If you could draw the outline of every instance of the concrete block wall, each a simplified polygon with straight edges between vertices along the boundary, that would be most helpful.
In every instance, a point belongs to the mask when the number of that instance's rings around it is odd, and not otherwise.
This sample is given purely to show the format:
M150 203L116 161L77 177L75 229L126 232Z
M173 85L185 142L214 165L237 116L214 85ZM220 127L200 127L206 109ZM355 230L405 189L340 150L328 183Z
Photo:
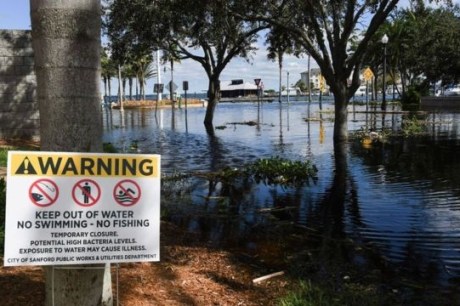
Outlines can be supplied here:
M6 139L17 138L39 140L39 115L36 88L36 81L34 69L34 60L33 56L31 32L20 30L0 30L0 139Z
M421 105L422 109L438 110L451 109L460 109L460 96L453 96L435 97L429 96L431 97L422 97L421 100Z

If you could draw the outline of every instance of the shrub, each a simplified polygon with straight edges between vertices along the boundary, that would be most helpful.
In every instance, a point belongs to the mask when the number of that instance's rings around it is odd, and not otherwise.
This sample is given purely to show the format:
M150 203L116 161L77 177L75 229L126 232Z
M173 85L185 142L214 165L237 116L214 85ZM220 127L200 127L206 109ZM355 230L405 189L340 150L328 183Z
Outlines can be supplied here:
M403 107L406 106L412 105L414 104L419 105L421 100L421 95L419 91L417 90L415 86L409 86L408 90L407 91L403 93L401 101Z

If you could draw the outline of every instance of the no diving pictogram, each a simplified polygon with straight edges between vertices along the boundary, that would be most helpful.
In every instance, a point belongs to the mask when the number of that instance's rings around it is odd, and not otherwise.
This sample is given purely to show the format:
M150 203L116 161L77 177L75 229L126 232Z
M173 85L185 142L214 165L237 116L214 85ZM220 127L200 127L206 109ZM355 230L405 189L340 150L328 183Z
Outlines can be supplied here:
M29 197L32 203L40 207L46 207L51 205L56 202L59 195L59 190L55 182L48 179L40 179L31 184L29 191Z
M141 190L139 186L135 181L131 180L124 180L117 183L114 188L113 193L114 198L117 203L123 206L131 206L136 204L139 200L141 196Z
M86 207L92 206L96 204L99 200L101 195L101 190L99 185L95 181L88 179L84 179L77 182L74 186L72 190L72 195L73 199L78 205Z

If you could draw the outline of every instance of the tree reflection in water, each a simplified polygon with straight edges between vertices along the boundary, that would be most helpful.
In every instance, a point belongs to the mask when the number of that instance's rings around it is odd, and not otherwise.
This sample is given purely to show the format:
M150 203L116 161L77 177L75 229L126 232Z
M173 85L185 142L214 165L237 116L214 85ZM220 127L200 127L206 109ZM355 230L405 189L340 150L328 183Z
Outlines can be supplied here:
M458 229L460 225L460 180L458 174L460 162L457 156L460 149L458 119L456 114L441 114L425 115L430 127L428 137L398 138L364 147L359 141L333 146L331 139L333 122L329 121L327 110L331 105L325 103L325 113L318 113L315 102L309 108L302 102L289 104L239 105L227 104L219 105L216 121L224 127L230 122L256 122L259 118L259 129L255 126L234 124L227 128L205 132L202 123L203 109L189 109L188 127L184 126L183 111L176 111L174 120L170 119L169 112L157 121L146 111L141 124L134 122L141 119L126 112L126 128L119 128L118 113L105 112L105 139L119 148L126 148L131 139L139 139L139 152L162 154L162 168L165 173L173 173L177 169L191 175L181 182L176 196L171 198L169 192L163 189L162 208L166 218L179 224L216 245L234 245L251 254L271 253L273 261L282 259L292 265L292 273L305 274L314 271L321 271L320 263L313 262L309 254L319 255L323 263L337 267L337 276L347 272L350 264L359 263L367 273L375 278L384 280L399 276L435 286L441 285L448 290L459 284L460 268ZM292 160L312 160L319 170L317 183L302 188L273 186L243 180L231 182L193 174L207 173L225 168L239 168L257 159L278 156ZM383 118L378 112L360 113L358 104L355 122L350 122L350 129L400 129L404 117L394 113ZM174 121L174 129L167 120ZM279 246L279 250L275 252L273 245ZM293 259L285 259L288 252Z

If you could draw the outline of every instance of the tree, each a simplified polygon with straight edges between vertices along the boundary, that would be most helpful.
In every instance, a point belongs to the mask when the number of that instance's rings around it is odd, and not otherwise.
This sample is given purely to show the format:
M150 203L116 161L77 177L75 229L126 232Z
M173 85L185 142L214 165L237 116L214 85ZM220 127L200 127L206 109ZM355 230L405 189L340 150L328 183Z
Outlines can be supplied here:
M296 43L302 47L317 62L326 81L334 95L335 110L334 141L339 142L345 141L348 137L347 120L347 107L350 99L360 84L360 74L363 60L369 41L397 4L399 0L365 1L334 1L314 0L310 1L296 0L268 0L261 11L259 1L248 1L246 17L250 20L259 20L281 28L288 32L296 39ZM349 52L349 42L352 35L363 27L366 29L354 52Z
M347 107L350 99L361 83L359 77L363 61L369 42L399 2L398 0L384 0L380 1L366 0L331 1L317 0L306 1L300 0L270 0L265 2L262 9L258 0L248 0L245 11L244 16L250 20L257 20L265 22L273 26L278 26L288 32L296 39L296 43L315 59L335 98L335 111L334 140L339 142L347 139ZM349 50L350 37L360 31L362 35L353 52ZM418 5L424 2L421 0L413 0ZM242 12L233 12L242 17ZM433 2L452 2L447 0Z
M389 79L395 80L400 78L402 87L400 94L404 94L408 86L416 86L421 85L426 88L431 84L441 81L441 85L458 82L460 67L460 54L458 47L460 40L460 23L458 7L440 7L435 9L427 7L421 2L417 2L409 8L405 8L395 12L388 21L381 26L369 43L364 63L370 66L374 72L378 71L382 63L382 45L379 39L385 34L389 36L387 62L389 75Z
M111 59L108 54L106 48L103 48L101 52L101 76L103 80L104 86L104 97L110 97L111 95L111 80L115 75L116 77L116 68L111 60Z
M41 149L47 151L96 152L102 151L102 126L100 100L100 22L100 0L30 0L33 44L37 84L37 92L40 116L40 127ZM46 305L112 305L112 297L109 265L91 267L75 266L70 269L55 269L51 267L45 269L46 285Z
M296 82L295 87L300 89L300 91L304 93L307 92L308 88L307 84L305 84L305 82L300 79Z
M293 40L289 37L289 33L277 27L273 27L268 34L266 41L269 45L267 49L268 51L268 59L278 62L279 70L279 102L281 102L281 98L282 92L281 88L282 86L282 74L283 62L284 54L288 54L293 53L294 48L292 42Z
M405 24L405 36L399 37L399 41L403 43L405 47L405 53L399 58L406 71L400 71L408 75L410 71L413 76L418 78L422 77L426 83L435 83L440 80L443 85L451 83L458 82L460 78L460 53L458 47L460 43L460 12L458 7L452 8L441 7L436 9L424 7L420 5L414 10L403 10L399 15L399 19L394 21Z
M143 56L135 59L132 63L133 66L136 72L137 77L139 82L140 90L140 94L142 98L142 100L145 100L145 89L147 80L155 76L156 76L156 72L153 66L153 58L152 54L147 54Z
M112 0L107 19L107 28L110 36L121 37L132 45L146 45L153 50L158 49L167 50L180 60L189 59L196 61L203 67L209 80L208 87L208 103L204 123L207 128L212 128L214 112L220 97L220 75L231 60L236 57L249 58L251 52L255 49L253 45L256 41L258 32L266 28L265 23L245 21L229 12L246 10L244 1L216 0L201 0L197 1L181 0Z

